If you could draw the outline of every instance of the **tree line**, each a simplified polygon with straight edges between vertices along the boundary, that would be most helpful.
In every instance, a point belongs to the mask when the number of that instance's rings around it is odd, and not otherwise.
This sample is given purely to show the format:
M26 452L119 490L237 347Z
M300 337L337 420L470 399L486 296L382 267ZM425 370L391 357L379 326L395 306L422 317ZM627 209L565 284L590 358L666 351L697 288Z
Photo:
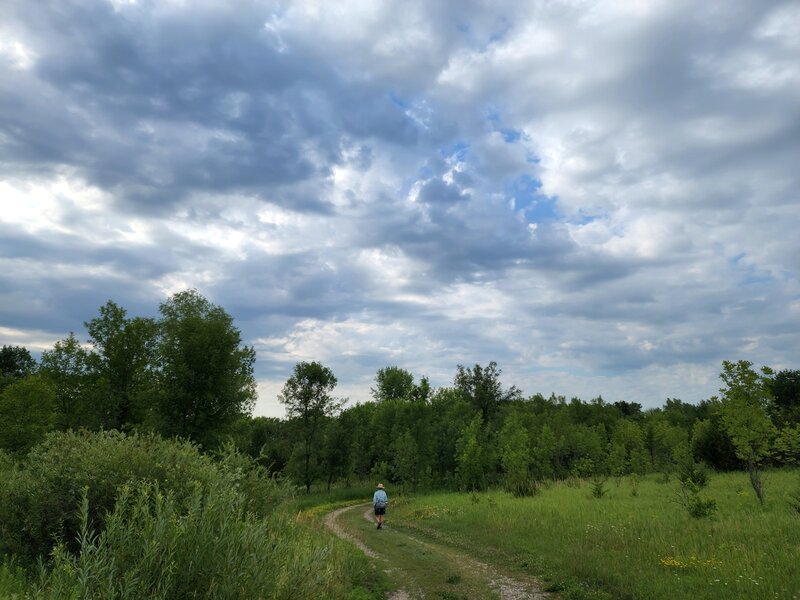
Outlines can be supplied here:
M42 353L38 365L25 347L5 346L0 351L0 447L15 455L23 455L50 430L141 430L190 439L207 447L218 445L232 423L251 412L256 396L256 385L253 373L255 350L242 344L241 336L230 315L194 290L178 292L159 305L159 318L129 317L126 310L110 300L99 309L99 315L84 323L89 337L84 344L73 332Z
M343 408L332 394L337 380L329 369L318 363L298 363L281 398L287 406L288 419L253 418L241 423L237 435L241 447L275 470L288 474L308 488L316 482L329 486L336 480L386 479L409 489L430 485L476 491L496 484L521 494L541 481L579 477L639 475L652 472L675 473L703 464L717 470L747 469L757 487L763 466L794 465L800 460L800 370L756 371L748 361L722 362L720 395L694 404L671 398L661 407L644 410L639 403L621 401L610 403L599 397L586 402L578 398L536 394L526 398L517 387L503 387L498 364L457 366L452 386L432 390L425 377L416 382L413 373L394 365L377 371L371 402ZM316 375L318 388L299 385Z
M316 361L298 362L279 395L288 412L285 420L250 416L255 399L254 350L243 343L230 315L193 290L177 293L159 305L160 318L131 317L111 300L85 325L89 337L84 345L73 333L43 353L38 365L25 348L4 346L0 352L0 449L22 456L50 430L107 429L148 431L189 439L211 450L229 439L263 465L310 490L315 485L331 486L334 482L381 478L409 489L431 486L475 490L499 484L516 493L525 493L541 481L573 477L618 476L661 471L667 473L701 464L720 470L747 469L759 500L763 466L796 464L800 457L800 370L756 370L749 361L722 362L720 395L694 404L670 398L661 407L644 410L639 403L536 395L526 397L516 386L504 386L498 364L457 366L452 385L433 389L427 379L395 365L378 369L371 392L374 401L347 407L334 393L338 381L330 368Z

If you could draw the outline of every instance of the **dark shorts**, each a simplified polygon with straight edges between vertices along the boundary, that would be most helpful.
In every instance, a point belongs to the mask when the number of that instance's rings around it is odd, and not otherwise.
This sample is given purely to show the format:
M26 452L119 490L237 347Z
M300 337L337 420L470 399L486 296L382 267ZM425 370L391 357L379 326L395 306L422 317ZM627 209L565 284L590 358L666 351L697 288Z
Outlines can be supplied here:
M386 507L376 507L378 506L374 507L374 514L377 515L385 515L386 509Z

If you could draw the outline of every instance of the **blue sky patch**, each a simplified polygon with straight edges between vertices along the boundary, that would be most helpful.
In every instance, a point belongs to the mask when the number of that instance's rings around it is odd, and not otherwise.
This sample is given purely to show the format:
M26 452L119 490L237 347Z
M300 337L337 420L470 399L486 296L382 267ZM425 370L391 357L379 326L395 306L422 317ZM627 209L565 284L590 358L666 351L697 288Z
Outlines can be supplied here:
M563 216L556 210L556 199L539 193L541 182L531 176L523 175L516 179L510 186L510 193L514 199L515 209L523 211L526 218L529 222L539 222L558 219Z

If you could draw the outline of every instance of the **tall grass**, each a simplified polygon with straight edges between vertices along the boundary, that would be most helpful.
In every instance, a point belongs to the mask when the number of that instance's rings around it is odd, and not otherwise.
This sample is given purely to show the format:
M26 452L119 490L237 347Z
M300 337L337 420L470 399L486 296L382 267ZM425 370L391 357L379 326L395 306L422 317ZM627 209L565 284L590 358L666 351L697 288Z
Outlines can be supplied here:
M20 600L24 598L29 586L26 576L23 569L12 562L7 560L0 564L0 598L7 600Z
M107 517L103 531L95 532L90 524L88 499L84 499L80 512L80 550L74 555L61 544L54 552L52 569L42 573L32 597L38 599L79 598L179 600L198 597L223 600L314 598L348 598L354 583L350 577L342 577L343 573L357 571L368 580L370 573L368 565L347 547L326 536L314 536L285 513L277 511L262 520L246 512L242 495L229 488L217 488L206 491L197 490L190 499L188 512L182 511L171 494L162 493L157 484L143 483L123 486L114 511Z
M291 489L248 458L228 448L214 462L186 443L149 436L124 436L120 434L67 434L53 435L20 465L6 464L0 475L0 532L8 537L1 541L0 598L55 600L95 598L106 600L207 598L224 600L324 598L358 600L382 597L383 578L360 552L321 529L299 521L290 497Z
M500 560L531 573L546 577L564 597L757 599L762 598L800 598L800 519L789 503L789 492L795 485L797 473L778 471L769 474L770 499L763 508L757 503L742 472L713 476L706 493L717 501L719 511L707 519L692 518L678 500L677 484L658 483L653 476L639 480L635 497L629 480L610 481L607 494L600 498L593 497L590 482L556 483L534 498L515 498L501 491L475 495L443 494L424 496L394 506L393 521L465 547L492 560Z

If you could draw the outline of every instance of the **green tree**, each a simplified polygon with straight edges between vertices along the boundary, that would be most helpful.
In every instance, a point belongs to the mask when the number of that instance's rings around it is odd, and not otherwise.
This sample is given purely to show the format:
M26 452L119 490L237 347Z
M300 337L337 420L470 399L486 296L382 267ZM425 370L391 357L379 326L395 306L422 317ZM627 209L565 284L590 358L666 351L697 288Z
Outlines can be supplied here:
M618 476L634 473L641 474L647 470L648 464L648 455L645 445L645 438L641 427L634 421L623 419L618 424L613 434L608 457L610 470L613 475Z
M723 398L722 413L723 423L732 441L738 458L746 462L751 484L760 503L763 504L764 484L760 468L763 461L771 456L776 430L768 416L768 410L772 400L771 389L772 370L764 366L760 374L753 370L751 361L740 360L735 363L730 361L723 361L723 369L720 375L724 385L720 390Z
M650 461L654 468L666 472L670 471L674 464L673 455L674 449L680 446L688 446L689 438L687 431L683 427L671 425L665 418L650 421L647 425L646 434L646 443Z
M235 437L239 448L271 472L279 472L284 469L290 456L292 443L290 427L286 421L277 418L265 417L249 417L245 416L240 419L235 430Z
M460 392L452 388L440 388L434 393L430 403L430 457L433 473L438 480L444 483L451 483L457 469L458 441L463 431L467 426L474 415L469 403Z
M340 477L346 476L348 471L349 438L347 432L340 419L330 419L325 429L322 456L322 461L325 468L327 481L327 489L330 490L332 483Z
M24 455L34 446L43 440L46 433L52 429L54 421L55 393L53 386L35 375L29 375L7 386L0 395L0 448L18 456Z
M395 366L391 366L379 369L375 377L375 387L371 389L371 393L376 402L382 402L388 400L408 400L412 399L415 388L413 374L402 368Z
M395 438L392 443L392 470L397 480L405 486L410 486L412 490L416 488L419 476L420 456L417 443L410 431L406 428L402 433Z
M461 488L468 491L485 489L486 485L485 468L485 446L483 442L482 421L481 415L476 415L461 433L457 443L457 474Z
M64 430L82 427L92 429L100 427L99 411L96 406L98 384L97 379L91 368L89 354L81 345L72 331L65 339L57 342L53 349L42 353L39 372L44 379L53 385L55 392L56 426Z
M544 424L533 443L531 451L531 464L532 474L536 480L552 479L555 475L554 468L554 459L557 446L557 440L555 434L552 429L548 424Z
M486 367L481 367L478 363L471 369L467 369L461 365L457 365L457 371L454 381L455 386L472 404L475 408L481 411L484 422L489 423L501 402L520 399L522 393L513 385L509 390L503 391L500 379L502 370L497 367L497 363L493 361Z
M194 289L177 293L160 305L160 337L158 351L161 386L160 410L165 433L189 438L206 446L213 444L221 430L252 409L256 395L256 387L253 371L255 352L252 347L242 345L240 331L234 326L232 317L222 308L211 303Z
M505 480L505 489L518 496L527 495L532 489L529 465L530 449L530 442L528 432L524 427L518 414L512 413L506 420L499 436L500 458Z
M771 382L771 389L774 401L772 409L777 422L788 425L793 424L800 424L800 370L782 370L775 374Z
M104 427L123 429L144 419L147 403L154 394L154 375L156 364L157 325L155 320L146 318L126 318L126 310L109 300L99 311L99 316L85 323L94 352L88 357L94 369L104 382L107 394L105 405Z
M797 465L800 461L800 424L791 427L787 426L780 430L775 441L775 453L782 464L789 465Z
M13 346L3 345L0 351L0 392L8 385L32 373L36 370L36 362L26 348L21 346Z
M321 445L319 440L325 419L335 414L341 407L341 403L332 397L331 393L337 384L337 380L332 371L318 362L301 362L296 364L292 376L286 381L279 399L286 406L287 416L291 419L297 419L299 427L298 435L300 439L294 451L300 462L300 477L308 493L315 477L315 467Z
M609 445L606 461L606 469L612 475L620 477L630 472L627 460L627 455L625 447L620 441L614 440Z
M697 420L691 428L691 446L694 458L707 464L717 470L733 470L740 469L743 465L737 455L732 441L723 422L723 404L717 397L700 402L704 409L705 417Z
M427 377L422 377L419 384L415 385L411 393L411 398L414 402L421 403L427 403L431 395L431 389L429 381Z

